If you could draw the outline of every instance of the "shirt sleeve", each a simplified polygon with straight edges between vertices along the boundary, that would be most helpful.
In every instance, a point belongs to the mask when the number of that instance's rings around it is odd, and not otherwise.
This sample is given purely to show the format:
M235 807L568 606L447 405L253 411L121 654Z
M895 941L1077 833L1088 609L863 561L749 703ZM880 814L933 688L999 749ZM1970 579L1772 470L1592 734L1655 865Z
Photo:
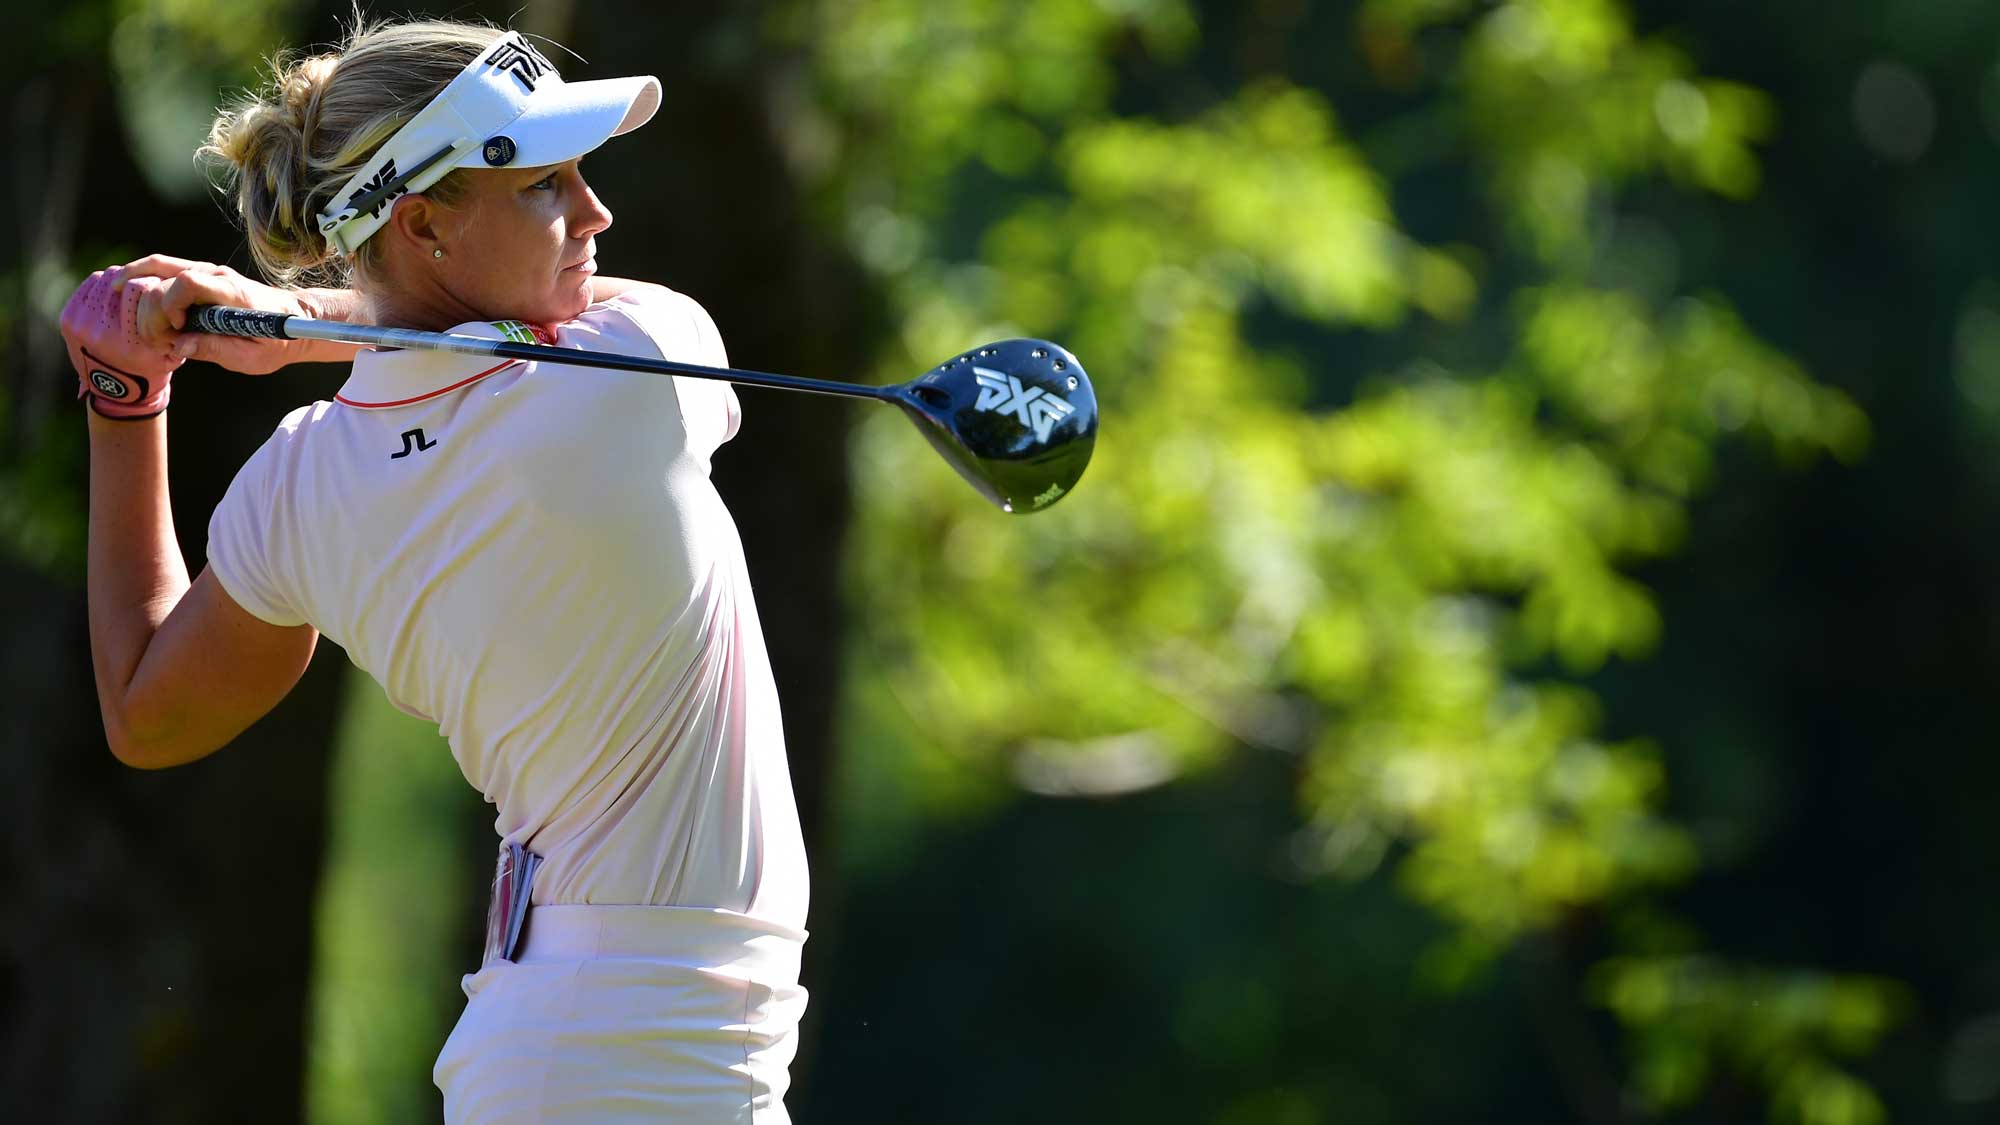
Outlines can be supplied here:
M709 366L730 367L727 353L715 322L702 306L689 299L688 304L696 319L698 336L702 343L703 354L708 357L700 361ZM741 421L741 407L732 383L719 383L719 387L722 393L718 396L724 413L724 423L720 441L727 442L737 434Z
M285 593L274 562L284 555L281 539L290 505L281 502L275 478L284 431L281 427L240 469L209 521L207 551L209 566L226 592L246 611L269 624L287 627L308 623L294 601Z
M605 303L619 311L643 333L663 358L717 367L729 367L728 354L713 318L700 304L688 296L658 285L634 286ZM715 445L732 439L740 428L741 406L731 383L690 380L707 389L684 397L692 400L688 405L716 413L716 417L685 419L696 432L712 433Z
M720 341L707 314L698 303L685 295L655 284L638 284L605 301L599 307L613 311L640 331L661 358L712 365L720 350Z

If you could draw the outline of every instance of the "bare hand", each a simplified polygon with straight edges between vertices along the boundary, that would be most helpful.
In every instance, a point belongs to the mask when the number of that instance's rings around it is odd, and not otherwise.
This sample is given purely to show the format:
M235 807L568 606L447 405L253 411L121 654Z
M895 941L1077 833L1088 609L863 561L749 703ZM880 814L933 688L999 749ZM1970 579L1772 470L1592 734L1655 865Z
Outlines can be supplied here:
M252 339L185 331L188 307L199 304L215 304L305 316L313 315L296 292L258 283L225 266L155 254L113 269L114 284L141 277L164 279L160 284L148 286L139 299L137 326L144 341L176 356L202 360L245 374L263 375L305 358L301 341Z

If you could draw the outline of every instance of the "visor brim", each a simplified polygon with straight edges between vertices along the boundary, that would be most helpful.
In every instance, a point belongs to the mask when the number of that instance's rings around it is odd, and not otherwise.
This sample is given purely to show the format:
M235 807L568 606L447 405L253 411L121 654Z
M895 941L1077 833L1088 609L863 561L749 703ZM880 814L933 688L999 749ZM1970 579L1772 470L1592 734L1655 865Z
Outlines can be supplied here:
M501 132L513 142L513 156L504 166L516 168L557 165L587 154L612 137L635 130L652 118L662 101L662 86L652 75L564 83L531 100L526 111ZM490 168L481 146L474 148L456 163L458 167Z

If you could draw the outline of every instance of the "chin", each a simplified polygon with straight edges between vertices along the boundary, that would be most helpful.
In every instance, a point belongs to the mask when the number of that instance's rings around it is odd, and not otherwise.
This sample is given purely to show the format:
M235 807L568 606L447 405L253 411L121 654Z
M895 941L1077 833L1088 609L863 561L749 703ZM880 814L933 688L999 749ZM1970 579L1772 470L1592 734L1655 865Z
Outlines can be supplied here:
M540 316L530 322L552 326L576 319L589 307L591 295L587 283L579 292L565 294L551 298L539 307Z

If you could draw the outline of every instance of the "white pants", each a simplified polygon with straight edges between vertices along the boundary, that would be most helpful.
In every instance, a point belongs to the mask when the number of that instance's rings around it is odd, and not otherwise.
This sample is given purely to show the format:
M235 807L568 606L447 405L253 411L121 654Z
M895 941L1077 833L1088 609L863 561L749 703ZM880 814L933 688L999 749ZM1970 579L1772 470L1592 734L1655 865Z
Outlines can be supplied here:
M509 1125L513 1123L610 1123L671 1121L702 1125L789 1125L783 1101L807 993L797 982L804 932L730 911L682 907L557 905L534 907L516 961L495 961L462 980L469 1003L437 1059L432 1077L444 1095L447 1125Z

